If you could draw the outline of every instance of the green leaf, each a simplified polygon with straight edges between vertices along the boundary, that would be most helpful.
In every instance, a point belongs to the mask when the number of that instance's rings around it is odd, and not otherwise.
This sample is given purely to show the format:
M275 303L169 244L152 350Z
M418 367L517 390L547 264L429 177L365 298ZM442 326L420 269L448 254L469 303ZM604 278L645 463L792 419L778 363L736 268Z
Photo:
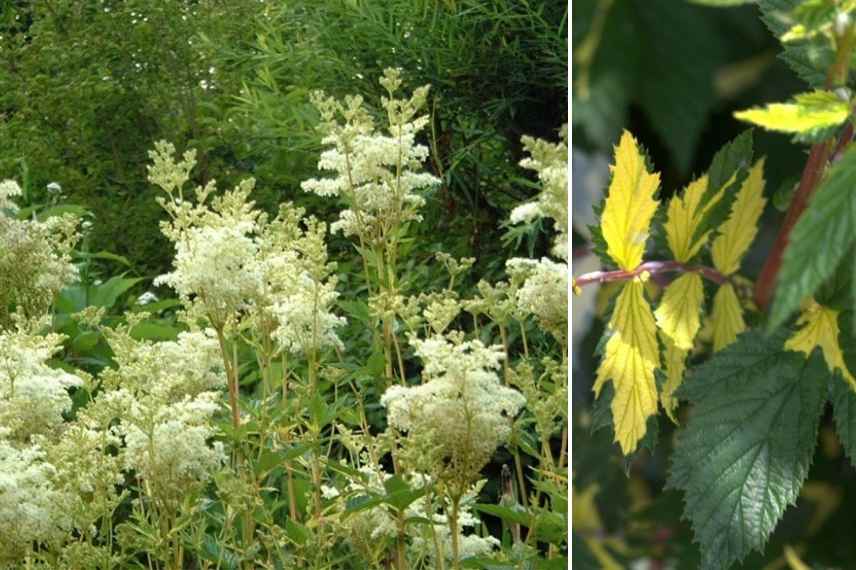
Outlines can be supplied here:
M91 305L108 308L112 308L120 296L142 280L142 278L126 278L119 276L115 276L100 285L90 287L89 301Z
M497 517L506 522L514 524L519 524L528 527L532 525L532 520L530 514L522 507L518 505L512 507L500 505L478 503L473 506L477 511Z
M777 328L797 309L804 298L814 294L820 285L833 274L856 240L856 147L850 147L836 164L832 166L825 180L817 190L790 235L789 243L784 252L769 321L769 328Z
M141 322L134 326L130 333L131 337L137 340L166 341L172 341L176 339L181 329L169 324L152 320L147 320Z
M700 206L706 205L712 198L732 177L739 168L747 168L751 165L753 156L753 129L747 129L719 149L714 156L708 170L708 190L702 199Z
M826 74L834 59L834 53L825 37L819 36L805 41L785 43L783 52L779 56L797 75L809 85L816 88L820 88L824 86L826 79ZM803 0L759 0L758 4L762 14L762 19L773 34L778 37L783 36L797 22L793 15L794 10L802 4Z
M690 521L702 554L702 568L719 570L743 559L752 550L761 550L788 506L794 504L807 474L815 446L820 417L824 406L829 372L818 350L807 361L802 354L784 350L781 333L768 338L757 331L743 335L733 344L694 371L685 381L683 391L695 404L684 429L678 435L668 485L685 493L684 516Z
M398 511L403 511L416 500L425 495L428 490L424 487L417 489L412 489L400 476L396 475L384 481L384 486L386 493L383 502L390 505Z
M837 434L851 463L856 467L856 394L838 372L832 381L832 396L834 418Z
M81 252L75 252L74 256L80 259L98 259L116 262L131 268L131 262L126 257L107 251L103 250L95 253Z
M853 465L856 466L856 393L840 372L836 372L831 383L831 398L833 405L834 420L838 437L842 444L848 457ZM856 370L856 331L854 331L854 311L843 311L838 319L841 325L840 342L846 367L852 372Z
M699 208L704 208L716 195L725 186L725 192L720 200L704 215L693 236L693 240L699 239L710 231L715 230L728 218L733 203L741 186L746 178L753 159L753 129L747 129L731 141L722 146L713 157L708 172L708 187L699 204Z

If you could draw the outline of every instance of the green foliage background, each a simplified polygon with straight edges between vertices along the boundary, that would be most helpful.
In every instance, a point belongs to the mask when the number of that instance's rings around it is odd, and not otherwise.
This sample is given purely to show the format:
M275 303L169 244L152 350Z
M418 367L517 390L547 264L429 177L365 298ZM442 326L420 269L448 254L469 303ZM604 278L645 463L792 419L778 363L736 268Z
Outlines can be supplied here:
M258 179L255 200L269 210L284 199L295 200L327 220L320 201L302 193L298 182L314 175L319 142L315 129L318 118L307 97L314 88L334 94L361 93L370 101L380 94L377 78L384 67L403 67L410 86L432 83L433 141L435 159L429 168L445 180L429 206L442 227L425 229L431 236L443 236L443 247L455 255L473 255L482 260L481 269L491 271L489 259L502 248L499 225L513 205L532 195L531 177L519 168L521 134L555 139L558 126L567 121L567 6L557 1L398 0L382 1L322 0L311 2L240 2L173 0L89 1L61 0L42 3L2 0L0 12L0 167L5 177L25 178L33 200L45 199L45 184L59 182L70 201L86 206L97 218L91 248L125 255L141 274L154 275L166 271L170 252L156 225L160 215L145 174L146 153L157 139L200 151L199 183L214 178L226 186L248 175ZM547 249L543 236L530 243L530 251Z
M781 35L781 24L769 16L773 9L789 9L795 2L775 0L756 2L685 1L584 0L573 2L572 51L572 116L574 153L601 153L609 160L622 128L628 128L646 147L657 170L663 173L663 200L706 169L715 151L746 128L731 117L734 111L785 99L816 86L816 67L823 68L829 54L809 43L783 54L781 45L771 31ZM630 551L612 553L623 566L642 557L658 563L671 559L680 568L698 568L704 557L694 542L689 521L681 521L685 494L667 487L667 473L672 472L671 485L711 489L714 482L682 480L681 465L671 462L675 430L687 428L686 440L700 437L700 431L715 432L716 425L675 426L660 417L657 447L624 461L608 429L602 429L601 404L593 405L590 388L597 362L597 344L603 333L603 322L597 319L583 337L575 338L573 471L576 490L598 483L600 491L595 503L603 523L602 538L621 538ZM788 508L762 554L753 553L732 568L785 568L784 545L792 545L812 568L850 568L856 560L848 522L856 501L856 474L850 460L850 399L841 379L814 374L820 393L799 396L821 406L818 445L814 449L810 425L803 426L792 415L760 417L741 408L740 399L764 398L785 403L801 385L795 379L797 361L787 372L735 383L725 397L700 404L709 407L726 402L738 414L746 412L736 429L751 433L753 422L771 421L771 433L786 435L795 472L808 468L807 486L794 507ZM791 189L804 166L807 147L792 143L787 136L754 131L755 157L767 156L765 171L768 205L759 235L743 267L748 277L755 278L772 243ZM721 514L721 503L699 491L692 523L697 530ZM715 378L702 366L681 394L693 401ZM749 546L763 546L763 535L721 536L735 546L732 555L744 554ZM574 537L576 568L599 568L581 537ZM855 366L856 346L849 323L842 326L841 344L850 367ZM575 259L580 259L590 248L580 234L575 234ZM803 241L805 251L818 252L817 237ZM723 450L713 447L697 461L706 461ZM723 565L728 561L707 558L708 567ZM586 172L575 171L573 180L584 179ZM731 464L720 456L722 471ZM679 418L686 425L686 405ZM817 227L826 227L822 219L815 219ZM783 495L797 491L783 488Z

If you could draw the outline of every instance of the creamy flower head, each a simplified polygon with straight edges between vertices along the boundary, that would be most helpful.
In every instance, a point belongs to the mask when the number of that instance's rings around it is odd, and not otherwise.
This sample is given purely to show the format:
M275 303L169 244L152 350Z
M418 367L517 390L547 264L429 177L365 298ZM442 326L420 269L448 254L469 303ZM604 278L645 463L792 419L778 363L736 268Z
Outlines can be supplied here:
M411 339L411 343L424 364L423 375L424 383L417 386L393 386L384 393L380 402L387 410L389 424L405 434L407 443L415 451L412 455L416 470L432 474L440 479L452 480L459 486L469 484L476 479L479 471L498 447L509 439L513 419L526 403L521 393L501 385L497 373L505 354L500 346L486 346L477 340L462 341L459 335L435 335L425 340Z
M22 195L22 189L15 180L8 179L0 182L0 214L1 216L4 210L10 210L13 212L17 211L18 206L10 199Z

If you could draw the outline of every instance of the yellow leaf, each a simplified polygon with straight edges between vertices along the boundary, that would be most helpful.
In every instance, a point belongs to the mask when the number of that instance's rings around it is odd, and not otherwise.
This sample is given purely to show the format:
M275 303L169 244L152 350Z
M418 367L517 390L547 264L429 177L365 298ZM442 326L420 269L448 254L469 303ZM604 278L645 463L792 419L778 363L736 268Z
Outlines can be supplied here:
M622 270L633 270L641 263L651 220L656 210L658 203L653 197L659 185L659 174L652 174L648 172L637 142L629 132L625 131L615 149L615 164L611 166L612 177L601 218L601 229L603 237L607 244L607 253Z
M661 333L666 348L665 353L665 363L666 379L660 397L661 403L669 418L676 424L678 423L674 413L677 408L678 400L674 397L674 393L681 384L683 379L686 366L686 359L688 355L688 351L677 348L671 340Z
M708 177L705 175L689 184L682 195L673 197L669 202L667 214L667 221L664 227L668 245L676 260L682 262L687 262L698 253L702 246L706 243L709 233L694 239L695 233L705 214L720 200L724 193L724 188L720 189L716 195L710 199L704 207L700 207L701 200L708 187Z
M810 93L804 93L796 96L793 103L774 103L762 108L755 108L734 113L735 118L758 125L769 130L792 133L803 133L837 126L846 121L850 113L850 107L848 102L839 98L836 94L830 91L817 90Z
M694 272L683 274L671 283L666 288L659 306L655 313L657 324L663 332L679 349L690 350L693 346L694 339L700 328L701 321L700 313L704 297L702 279L700 275Z
M713 329L713 345L714 351L719 351L735 341L738 335L747 329L742 314L742 307L732 283L726 283L719 287L714 297L711 317Z
M615 388L615 395L611 405L615 428L616 439L626 456L635 451L639 440L645 435L647 418L657 413L657 393L654 371L659 365L659 354L654 317L644 295L645 284L638 278L625 284L617 299L608 327L613 332L605 348L605 354L598 371L594 389L597 396L606 380L612 380Z
M719 228L720 235L714 240L712 247L712 256L714 265L722 274L729 275L737 272L740 267L740 261L748 249L757 232L757 224L766 203L763 194L765 181L763 177L764 159L759 159L753 166L743 183L732 205L730 216Z
M838 339L839 333L838 317L839 311L821 305L811 300L801 314L797 323L801 328L785 342L785 349L802 352L809 356L816 347L820 347L827 365L831 371L839 370L844 378L850 383L852 388L856 391L856 379L847 368Z

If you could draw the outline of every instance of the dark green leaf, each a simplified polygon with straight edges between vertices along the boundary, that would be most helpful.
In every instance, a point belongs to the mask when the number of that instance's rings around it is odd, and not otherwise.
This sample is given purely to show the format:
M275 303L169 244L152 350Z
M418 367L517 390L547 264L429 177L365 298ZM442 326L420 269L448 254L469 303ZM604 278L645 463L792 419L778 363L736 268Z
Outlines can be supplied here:
M687 378L683 392L695 403L686 426L678 436L668 486L684 491L685 498L684 514L690 521L701 549L703 569L724 569L741 560L752 550L761 550L787 507L795 502L810 465L826 394L829 372L818 350L808 360L800 353L784 351L779 337L771 339L754 332L741 336L735 344L719 353Z

